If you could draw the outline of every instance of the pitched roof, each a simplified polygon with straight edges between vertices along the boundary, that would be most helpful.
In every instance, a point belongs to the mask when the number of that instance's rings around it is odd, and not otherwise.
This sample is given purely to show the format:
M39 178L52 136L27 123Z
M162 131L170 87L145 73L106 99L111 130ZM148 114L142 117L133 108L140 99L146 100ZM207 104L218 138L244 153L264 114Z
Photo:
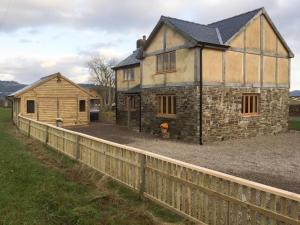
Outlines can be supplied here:
M113 67L113 69L117 69L123 67L139 64L140 62L140 60L138 58L140 57L142 50L141 48L134 50L133 53Z
M23 93L24 93L32 89L33 88L38 86L56 77L62 77L64 79L77 87L88 94L88 95L92 96L89 92L72 81L67 78L63 76L59 73L60 72L54 74L46 76L45 76L41 78L37 81L15 92L10 94L8 97L16 97Z
M270 18L263 7L244 13L228 18L212 23L205 25L192 22L170 17L162 16L153 30L146 41L145 48L149 45L152 39L164 23L170 26L189 40L191 41L192 47L198 44L201 44L217 46L223 48L229 47L227 44L230 39L240 32L243 27L261 12L264 14L288 52L290 57L294 56L292 52L272 22ZM135 64L139 64L138 57L133 54L131 55L116 66L115 68L127 66Z
M247 12L236 16L224 19L220 21L209 24L206 26L218 28L220 32L222 38L225 44L231 37L232 37L237 33L238 33L243 26L244 26L264 8L259 8L252 11Z

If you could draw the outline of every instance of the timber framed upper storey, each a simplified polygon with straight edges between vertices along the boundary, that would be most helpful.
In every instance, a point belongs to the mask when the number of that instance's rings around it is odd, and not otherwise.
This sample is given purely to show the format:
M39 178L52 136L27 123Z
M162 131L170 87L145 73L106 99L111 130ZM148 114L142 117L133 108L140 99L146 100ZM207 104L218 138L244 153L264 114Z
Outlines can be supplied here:
M135 120L134 124L138 124L141 130L148 131L155 134L160 134L159 124L164 121L169 123L171 137L198 142L221 140L240 137L253 136L263 133L272 133L287 130L287 101L290 82L290 60L294 55L263 7L255 10L213 23L207 25L203 25L174 18L162 16L146 41L131 55L115 67L117 82L117 104L121 104L121 98L127 95L139 95L140 112L134 118L133 114L129 119L127 113L122 112L122 107L117 107L117 123L130 125L130 121ZM171 95L176 97L176 116L162 118L157 116L160 103L158 95ZM252 113L246 113L244 104L245 96L255 96L255 106L259 111ZM135 80L124 80L124 70L128 68L135 69Z

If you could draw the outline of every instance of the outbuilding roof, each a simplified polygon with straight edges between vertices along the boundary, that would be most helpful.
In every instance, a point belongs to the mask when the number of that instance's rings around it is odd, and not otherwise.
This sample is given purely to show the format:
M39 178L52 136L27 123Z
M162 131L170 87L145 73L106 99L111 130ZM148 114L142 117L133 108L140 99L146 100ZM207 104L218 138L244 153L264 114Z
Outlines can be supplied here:
M71 83L80 89L85 92L89 95L92 96L89 92L72 81L67 78L63 76L59 73L60 72L54 74L46 76L45 76L41 78L35 82L13 93L6 97L17 97L22 94L44 83L56 77L61 77L67 81Z
M263 7L254 10L215 22L205 25L170 17L162 16L153 30L149 36L145 44L144 49L150 44L153 38L156 34L162 25L166 24L181 34L189 40L191 47L199 45L215 46L216 47L225 49L229 47L228 42L233 38L253 19L257 16L263 13L267 20L270 24L279 38L282 43L289 53L290 58L291 57L295 56L288 46L271 20L264 8ZM119 63L114 69L118 68L133 65L139 64L139 58L142 50L140 48L137 53L136 51L128 57Z

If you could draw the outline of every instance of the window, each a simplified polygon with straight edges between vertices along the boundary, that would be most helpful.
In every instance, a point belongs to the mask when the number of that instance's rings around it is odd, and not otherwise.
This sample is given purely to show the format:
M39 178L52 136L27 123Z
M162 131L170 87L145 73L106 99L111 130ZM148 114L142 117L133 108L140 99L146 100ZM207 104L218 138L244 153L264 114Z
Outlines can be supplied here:
M81 112L85 112L86 108L85 110L86 106L86 101L84 100L80 100L79 103L79 111Z
M176 70L176 53L175 51L171 51L171 52L162 53L157 55L157 73L168 72L172 72Z
M35 113L35 101L33 100L27 100L27 113Z
M257 115L259 111L259 95L257 94L243 94L242 97L242 109L241 111L242 115Z
M157 96L158 100L158 114L163 115L175 115L176 113L176 96L174 95L159 95Z
M130 100L130 110L134 110L136 109L135 100L135 96L126 96L124 99L125 110L128 110L128 104Z
M134 80L135 78L134 68L128 68L123 70L124 74L123 73L123 78L125 81Z

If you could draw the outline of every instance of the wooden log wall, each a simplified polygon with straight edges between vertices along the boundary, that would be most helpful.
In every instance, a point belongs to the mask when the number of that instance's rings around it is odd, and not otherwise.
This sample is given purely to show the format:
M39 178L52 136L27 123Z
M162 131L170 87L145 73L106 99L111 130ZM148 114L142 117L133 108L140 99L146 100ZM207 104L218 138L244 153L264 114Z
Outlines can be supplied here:
M74 159L89 166L138 192L143 196L199 224L220 225L231 225L235 224L242 225L300 225L300 195L222 173L193 165L142 150L115 143L50 125L20 116L18 125L20 130L31 137L35 138Z

